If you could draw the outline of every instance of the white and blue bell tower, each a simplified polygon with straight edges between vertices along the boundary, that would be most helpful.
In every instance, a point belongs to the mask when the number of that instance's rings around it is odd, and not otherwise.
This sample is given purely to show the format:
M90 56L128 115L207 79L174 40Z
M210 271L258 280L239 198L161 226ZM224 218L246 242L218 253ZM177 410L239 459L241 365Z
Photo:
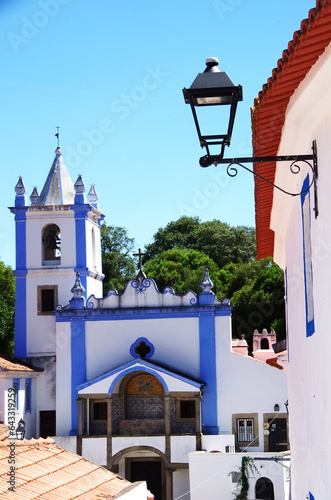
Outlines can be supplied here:
M65 166L60 147L55 150L55 157L40 196L35 186L30 197L30 204L27 203L26 190L21 176L15 188L15 206L9 209L15 214L16 234L16 267L15 271L16 285L15 352L15 356L22 358L32 358L56 355L56 332L53 314L58 304L67 304L71 298L70 291L75 280L76 273L79 272L85 298L91 295L102 296L102 278L103 280L101 257L100 224L104 216L98 209L98 197L93 183L86 199L85 186L81 174L74 185Z

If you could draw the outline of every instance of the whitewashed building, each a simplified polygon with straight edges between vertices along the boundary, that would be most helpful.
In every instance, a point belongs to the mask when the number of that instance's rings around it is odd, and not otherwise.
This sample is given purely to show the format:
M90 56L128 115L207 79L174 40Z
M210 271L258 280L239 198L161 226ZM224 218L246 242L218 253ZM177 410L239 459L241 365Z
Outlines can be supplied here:
M102 280L100 234L100 224L104 217L98 208L98 198L93 185L85 200L85 187L81 176L72 185L59 148L40 196L35 187L27 205L25 186L21 177L16 187L15 207L11 208L16 220L16 328L15 355L41 369L37 382L37 436L53 435L58 445L106 467L132 481L146 479L149 488L159 500L190 499L189 453L202 450L224 452L249 449L253 452L280 451L288 448L286 403L287 395L285 372L247 356L231 352L231 306L228 300L219 301L215 298L207 269L202 277L201 294L178 295L169 286L161 293L153 280L146 277L141 268L136 279L128 281L123 295L112 290L102 298ZM264 434L266 426L270 427L270 433Z
M313 182L313 171L307 164L299 163L300 169L294 176L284 162L266 164L263 171L256 165L257 171L287 191L302 194L298 196L288 196L256 178L256 215L258 256L265 257L273 255L276 262L285 271L286 289L289 402L290 437L292 460L291 484L293 500L330 498L330 479L331 455L330 440L331 396L330 381L331 371L328 353L331 293L330 279L331 273L331 252L330 199L331 178L330 161L331 104L330 81L331 77L331 1L316 1L316 8L310 10L308 19L301 22L300 30L296 31L268 81L260 93L252 110L254 156L309 154L316 140L318 174L315 191Z

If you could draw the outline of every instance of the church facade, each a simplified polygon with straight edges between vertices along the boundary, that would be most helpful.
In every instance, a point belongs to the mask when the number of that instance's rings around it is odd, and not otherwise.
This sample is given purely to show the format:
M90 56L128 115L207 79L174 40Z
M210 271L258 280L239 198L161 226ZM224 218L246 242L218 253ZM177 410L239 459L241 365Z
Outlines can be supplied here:
M220 301L215 297L207 268L201 279L201 294L190 292L179 296L168 286L161 293L153 280L145 276L141 268L136 278L128 282L123 295L112 289L103 298L100 232L100 225L104 218L98 207L98 198L93 184L87 196L81 175L73 185L66 168L59 147L41 194L34 188L28 205L22 177L17 182L15 204L11 209L15 216L16 232L16 321L15 356L41 370L36 381L35 432L37 436L53 435L58 444L116 472L133 482L148 475L149 486L158 499L167 500L181 496L189 500L189 453L202 450L224 452L244 450L249 446L251 451L280 451L287 448L286 375L282 370L231 351L231 306L228 300ZM281 437L274 439L276 434L264 432L270 420Z

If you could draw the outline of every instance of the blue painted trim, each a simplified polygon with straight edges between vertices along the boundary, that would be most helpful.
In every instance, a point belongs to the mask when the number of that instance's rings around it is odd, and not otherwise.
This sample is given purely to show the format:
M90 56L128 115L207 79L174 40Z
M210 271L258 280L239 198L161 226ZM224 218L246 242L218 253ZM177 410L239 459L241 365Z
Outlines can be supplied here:
M218 434L217 413L217 384L216 361L215 328L215 321L214 314L211 312L202 312L199 317L199 332L200 354L200 378L205 384L202 400L202 431L206 434Z
M155 375L155 371L165 374L171 377L189 384L196 388L200 389L202 385L201 383L192 380L188 378L151 363L141 359L139 360L133 360L127 363L109 371L102 375L91 380L76 387L77 391L84 389L113 375L119 372L119 378L124 376L123 373L128 373L131 371L139 371L137 370L147 371ZM164 387L165 382L160 380Z
M73 436L77 433L78 417L78 408L77 401L78 395L77 386L78 386L86 381L86 356L85 333L85 321L81 318L76 318L71 324L71 423L72 427L71 431Z
M27 297L26 286L26 277L27 273L26 266L26 216L27 208L23 208L19 209L12 209L11 211L15 214L16 244L16 269L14 273L15 277L15 347L14 349L16 357L26 357L27 353L27 320L26 301Z
M84 317L86 321L111 321L122 320L153 319L157 316L157 319L164 318L171 318L175 319L180 318L193 318L198 317L201 313L208 312L216 316L231 316L232 306L225 306L221 305L209 308L198 306L168 307L142 308L121 308L89 309L85 310L80 313ZM56 311L56 321L61 322L69 322L72 314L69 310Z
M290 340L289 331L288 310L288 271L286 266L284 275L285 277L285 310L286 330L286 338L287 358L288 363L290 359Z
M13 390L16 383L17 385L17 403L16 410L18 411L20 410L19 399L20 383L20 379L18 378L14 378L13 381Z
M149 348L150 346L150 351L145 357L146 360L152 357L155 351L154 345L146 338L144 337L138 337L135 342L131 345L130 349L130 353L133 358L139 358L139 355L134 352L135 347L141 342L145 342L145 343Z
M311 492L309 492L309 500L315 500L315 498Z
M15 347L14 351L15 353L15 357L27 357L27 326L26 303L27 295L26 284L26 271L24 272L15 273Z
M31 378L27 378L26 380L25 378L25 394L24 411L26 413L31 413L31 407L32 409L31 402L31 393L32 387ZM29 396L28 403L28 407L27 409L26 398L26 388L28 384L29 386Z
M76 258L76 263L75 272L79 271L81 276L81 281L84 288L85 289L84 296L86 299L88 293L87 288L87 280L86 276L88 271L87 266L87 244L86 225L86 221L88 218L88 213L89 209L88 205L78 205L80 206L71 205L70 208L74 211L75 217L75 226Z
M310 337L315 333L314 312L313 287L313 276L312 261L308 264L306 257L307 250L305 243L305 237L306 231L309 231L309 243L310 247L309 251L311 256L311 227L310 204L310 194L309 190L301 195L302 226L303 248L303 255L304 275L305 297L306 321L306 337ZM304 204L306 200L306 197L308 197L308 212L309 222L308 220L309 227L306 227L304 217ZM310 292L312 296L312 319L309 319L308 314L308 293ZM307 276L307 263L310 267L311 277L311 285L312 289L308 291ZM307 174L302 186L302 190L307 190L309 187L309 175Z

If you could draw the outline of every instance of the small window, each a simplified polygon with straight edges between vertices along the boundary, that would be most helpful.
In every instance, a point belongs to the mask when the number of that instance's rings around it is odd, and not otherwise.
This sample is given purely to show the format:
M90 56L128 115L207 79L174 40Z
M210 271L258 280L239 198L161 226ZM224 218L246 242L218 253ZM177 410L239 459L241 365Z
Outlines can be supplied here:
M231 473L231 477L232 483L238 483L240 480L240 472L238 471L232 471Z
M14 395L14 399L15 409L18 410L18 403L19 387L19 383L18 381L14 381L13 384Z
M254 420L249 418L247 419L238 419L237 422L237 438L238 442L249 442L253 441L254 437Z
M107 403L105 402L96 402L94 403L93 414L93 419L96 420L107 420Z
M27 379L25 383L25 412L30 412L31 410L31 380L29 379Z
M196 413L195 400L181 400L180 403L180 418L183 419L192 419L196 417Z
M38 286L37 290L38 296L38 314L52 314L55 310L57 303L58 290L56 285L49 285L45 286Z

